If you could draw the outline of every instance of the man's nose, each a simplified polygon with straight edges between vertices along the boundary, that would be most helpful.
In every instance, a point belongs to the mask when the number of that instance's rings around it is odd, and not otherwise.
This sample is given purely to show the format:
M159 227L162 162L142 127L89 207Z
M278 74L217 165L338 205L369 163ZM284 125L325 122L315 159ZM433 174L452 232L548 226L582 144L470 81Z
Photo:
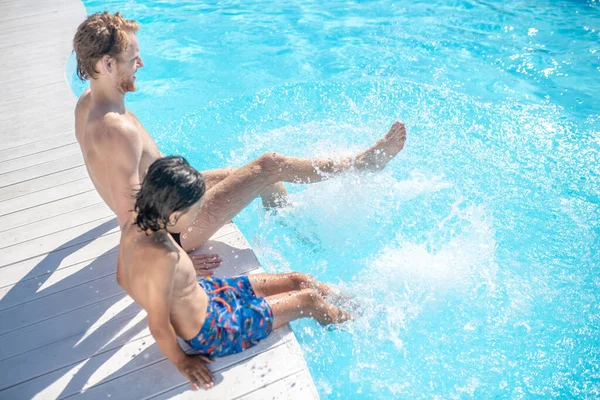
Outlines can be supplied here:
M140 56L138 63L138 68L140 68L144 66L144 63L141 57Z

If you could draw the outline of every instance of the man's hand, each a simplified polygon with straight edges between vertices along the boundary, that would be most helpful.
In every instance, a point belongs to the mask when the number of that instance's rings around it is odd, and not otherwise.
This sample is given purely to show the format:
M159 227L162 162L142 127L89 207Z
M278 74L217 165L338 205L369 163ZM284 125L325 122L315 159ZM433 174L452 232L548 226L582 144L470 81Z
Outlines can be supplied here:
M181 374L189 380L194 390L200 389L196 382L197 380L206 390L214 386L214 377L206 364L213 362L209 358L201 355L188 355L178 364L176 366Z
M213 270L220 266L223 260L216 254L193 254L189 254L194 266L197 276L209 276L213 275Z

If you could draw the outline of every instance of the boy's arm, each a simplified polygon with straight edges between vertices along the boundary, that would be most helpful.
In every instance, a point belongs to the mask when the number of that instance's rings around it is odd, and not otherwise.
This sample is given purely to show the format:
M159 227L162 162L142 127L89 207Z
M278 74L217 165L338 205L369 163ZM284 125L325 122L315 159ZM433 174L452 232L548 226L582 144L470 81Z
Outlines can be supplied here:
M212 374L206 365L207 358L200 356L188 356L179 346L175 331L170 321L170 311L175 269L178 255L171 253L165 258L164 265L155 265L149 269L147 278L148 308L148 322L151 333L155 339L158 346L165 355L191 383L194 389L198 389L196 379L207 389L213 386L214 379Z

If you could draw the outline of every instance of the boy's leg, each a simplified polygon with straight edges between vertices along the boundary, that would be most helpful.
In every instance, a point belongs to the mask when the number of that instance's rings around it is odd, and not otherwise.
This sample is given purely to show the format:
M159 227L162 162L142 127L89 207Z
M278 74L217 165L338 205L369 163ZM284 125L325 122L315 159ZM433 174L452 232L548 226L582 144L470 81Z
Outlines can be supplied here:
M396 122L387 134L374 145L353 158L349 158L338 161L327 159L310 159L284 156L273 153L266 154L238 169L206 192L202 205L191 230L182 236L183 248L189 251L198 247L205 242L222 226L236 215L254 199L269 187L281 181L311 183L323 180L330 174L336 174L344 172L354 167L358 170L376 170L381 169L403 148L406 137L406 132L403 124Z
M329 296L329 287L325 284L319 282L310 275L296 272L277 274L263 273L247 275L253 290L257 297L267 297L282 293L307 289L314 289L323 297Z
M316 290L310 289L304 289L302 290L282 293L264 298L272 309L274 320L273 329L277 329L291 321L302 318L311 317L322 325L328 325L334 323L341 323L353 318L350 314L327 302L322 298Z

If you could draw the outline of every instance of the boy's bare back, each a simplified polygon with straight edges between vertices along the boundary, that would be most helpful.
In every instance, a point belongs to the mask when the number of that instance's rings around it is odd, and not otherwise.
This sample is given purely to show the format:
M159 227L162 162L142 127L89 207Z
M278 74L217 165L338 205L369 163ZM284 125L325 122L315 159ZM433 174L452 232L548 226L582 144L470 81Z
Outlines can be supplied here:
M208 302L208 296L198 284L194 267L190 258L174 241L165 231L157 232L149 236L140 230L128 220L123 229L119 249L117 272L117 280L121 287L139 304L148 312L148 322L152 331L154 320L160 325L164 324L164 319L168 318L177 335L185 339L194 337L202 326Z

